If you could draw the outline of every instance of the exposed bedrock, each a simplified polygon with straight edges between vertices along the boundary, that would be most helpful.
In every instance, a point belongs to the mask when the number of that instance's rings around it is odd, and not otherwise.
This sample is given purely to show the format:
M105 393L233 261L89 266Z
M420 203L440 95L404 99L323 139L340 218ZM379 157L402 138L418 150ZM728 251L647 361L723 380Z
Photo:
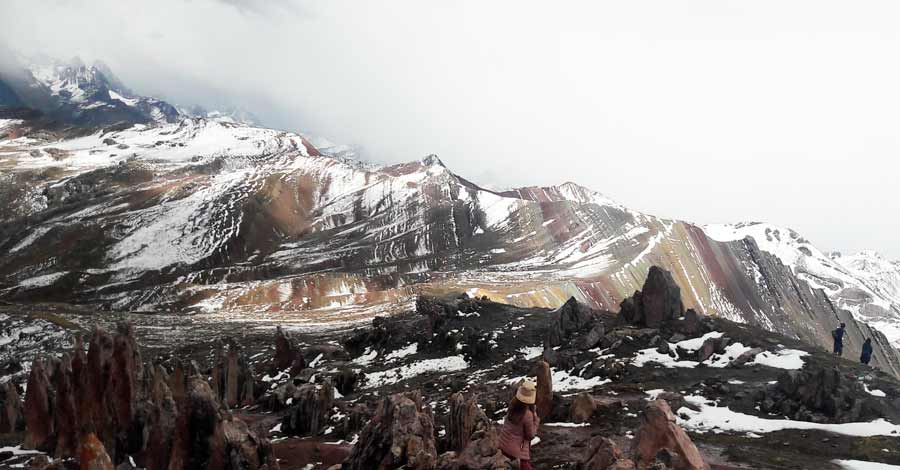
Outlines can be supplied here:
M649 403L644 410L640 427L637 431L632 451L632 456L639 469L651 468L661 455L665 455L663 464L670 466L676 470L706 470L710 468L703 459L699 451L684 430L676 424L676 419L669 406L665 400L654 400Z
M449 400L449 423L447 433L448 444L451 451L441 455L437 464L438 470L505 470L511 468L510 462L499 449L499 435L498 431L478 405L477 396L454 393Z
M401 468L422 470L435 468L437 461L437 455L434 437L434 420L430 409L423 405L423 399L419 391L392 395L381 400L373 417L363 430L349 457L341 467L345 470L385 470Z
M289 435L303 436L308 435L316 435L325 428L334 402L334 386L327 380L322 384L307 383L295 388L292 395L292 403L294 404L282 421L282 432Z
M248 363L248 361L241 348L235 341L229 339L226 353L220 347L216 354L216 362L211 374L211 382L218 399L228 408L233 408L252 405L255 401L256 392L255 387L256 381L254 372Z
M596 437L590 443L580 465L580 470L635 470L635 463L630 459L626 457L616 444L610 439L603 437Z
M580 303L573 296L561 307L551 314L551 319L546 338L546 348L552 348L561 345L574 338L574 343L580 349L591 349L597 344L604 333L605 329L601 315L597 312Z
M885 416L887 410L882 405L863 389L862 385L853 377L849 377L837 368L819 368L786 371L780 375L777 383L757 395L761 411L787 416L795 420L821 422L866 422Z
M300 371L306 367L305 361L300 349L296 346L292 337L279 326L276 328L275 341L275 355L273 361L275 372L282 371L286 369L290 369L290 375L296 375Z
M648 276L641 291L637 292L631 297L623 301L620 306L620 321L633 325L657 328L663 324L682 317L685 312L681 297L681 292L670 272L656 266L652 266L649 271ZM689 326L694 327L693 323Z
M176 364L171 373L158 365L144 365L131 327L122 323L113 336L98 328L93 332L85 356L82 341L76 341L76 351L57 360L36 361L29 374L25 418L26 424L25 447L41 450L54 457L81 459L82 468L109 468L133 460L140 468L173 470L199 468L222 470L270 470L278 468L267 440L251 431L244 422L229 415L204 377L200 376L195 365Z
M11 380L0 386L0 434L6 433L10 433L24 430L24 409L21 397L15 384Z

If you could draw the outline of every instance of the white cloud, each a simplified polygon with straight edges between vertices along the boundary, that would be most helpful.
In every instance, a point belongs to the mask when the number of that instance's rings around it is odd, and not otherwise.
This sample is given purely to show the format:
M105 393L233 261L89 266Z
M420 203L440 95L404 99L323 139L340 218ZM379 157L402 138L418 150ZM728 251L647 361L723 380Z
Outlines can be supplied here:
M824 249L878 249L900 259L895 233L900 232L897 156L900 152L900 63L893 59L900 48L895 22L900 6L893 2L844 3L827 1L559 2L352 2L345 0L290 2L163 0L152 2L7 0L0 7L0 41L15 48L66 57L102 58L134 89L183 102L235 101L276 126L313 131L338 142L363 145L377 161L404 161L435 152L458 173L491 186L516 186L576 180L640 210L705 223L760 219L795 228Z

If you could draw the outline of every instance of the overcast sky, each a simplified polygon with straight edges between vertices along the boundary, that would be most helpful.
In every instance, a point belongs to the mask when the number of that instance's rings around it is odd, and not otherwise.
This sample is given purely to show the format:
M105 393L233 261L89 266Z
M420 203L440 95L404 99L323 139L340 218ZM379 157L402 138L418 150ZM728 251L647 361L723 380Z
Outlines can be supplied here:
M157 0L144 2L113 0L3 0L0 4L0 42L23 52L104 60L131 89L182 103L232 103L250 110L270 126L305 131L364 148L368 159L380 162L409 161L434 152L455 172L491 188L578 182L634 208L654 214L702 223L763 220L795 228L823 249L874 249L900 260L900 34L900 3L892 1L595 1L581 2L399 1Z

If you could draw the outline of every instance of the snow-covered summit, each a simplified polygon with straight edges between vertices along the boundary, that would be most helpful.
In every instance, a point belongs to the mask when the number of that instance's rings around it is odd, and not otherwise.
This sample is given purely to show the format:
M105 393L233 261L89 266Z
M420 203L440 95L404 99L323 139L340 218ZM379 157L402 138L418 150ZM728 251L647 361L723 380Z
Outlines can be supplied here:
M573 182L566 182L559 185L539 187L541 186L534 186L511 189L503 192L502 194L540 202L555 202L566 201L587 204L595 204L601 206L607 206L622 209L626 208L622 205L601 193Z
M733 241L752 238L761 250L776 256L797 276L817 288L823 289L831 300L841 308L851 311L858 319L867 321L883 331L891 341L900 346L900 264L885 259L873 251L868 251L846 256L836 253L825 253L794 230L765 223L753 222L727 225L708 225L703 228L710 238L720 241Z

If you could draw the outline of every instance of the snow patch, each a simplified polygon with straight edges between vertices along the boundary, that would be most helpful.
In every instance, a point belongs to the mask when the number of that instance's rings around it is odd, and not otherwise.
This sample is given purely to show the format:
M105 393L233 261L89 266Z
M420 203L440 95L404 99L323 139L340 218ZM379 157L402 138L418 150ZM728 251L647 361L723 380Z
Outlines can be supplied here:
M900 426L891 423L884 419L880 419L870 422L861 422L837 424L825 424L783 419L766 419L733 411L726 407L717 407L713 401L697 395L684 396L686 401L699 408L699 412L686 407L680 408L677 413L679 425L696 432L740 432L768 433L787 429L810 430L819 430L843 435L860 437L883 436L891 436L900 433Z

